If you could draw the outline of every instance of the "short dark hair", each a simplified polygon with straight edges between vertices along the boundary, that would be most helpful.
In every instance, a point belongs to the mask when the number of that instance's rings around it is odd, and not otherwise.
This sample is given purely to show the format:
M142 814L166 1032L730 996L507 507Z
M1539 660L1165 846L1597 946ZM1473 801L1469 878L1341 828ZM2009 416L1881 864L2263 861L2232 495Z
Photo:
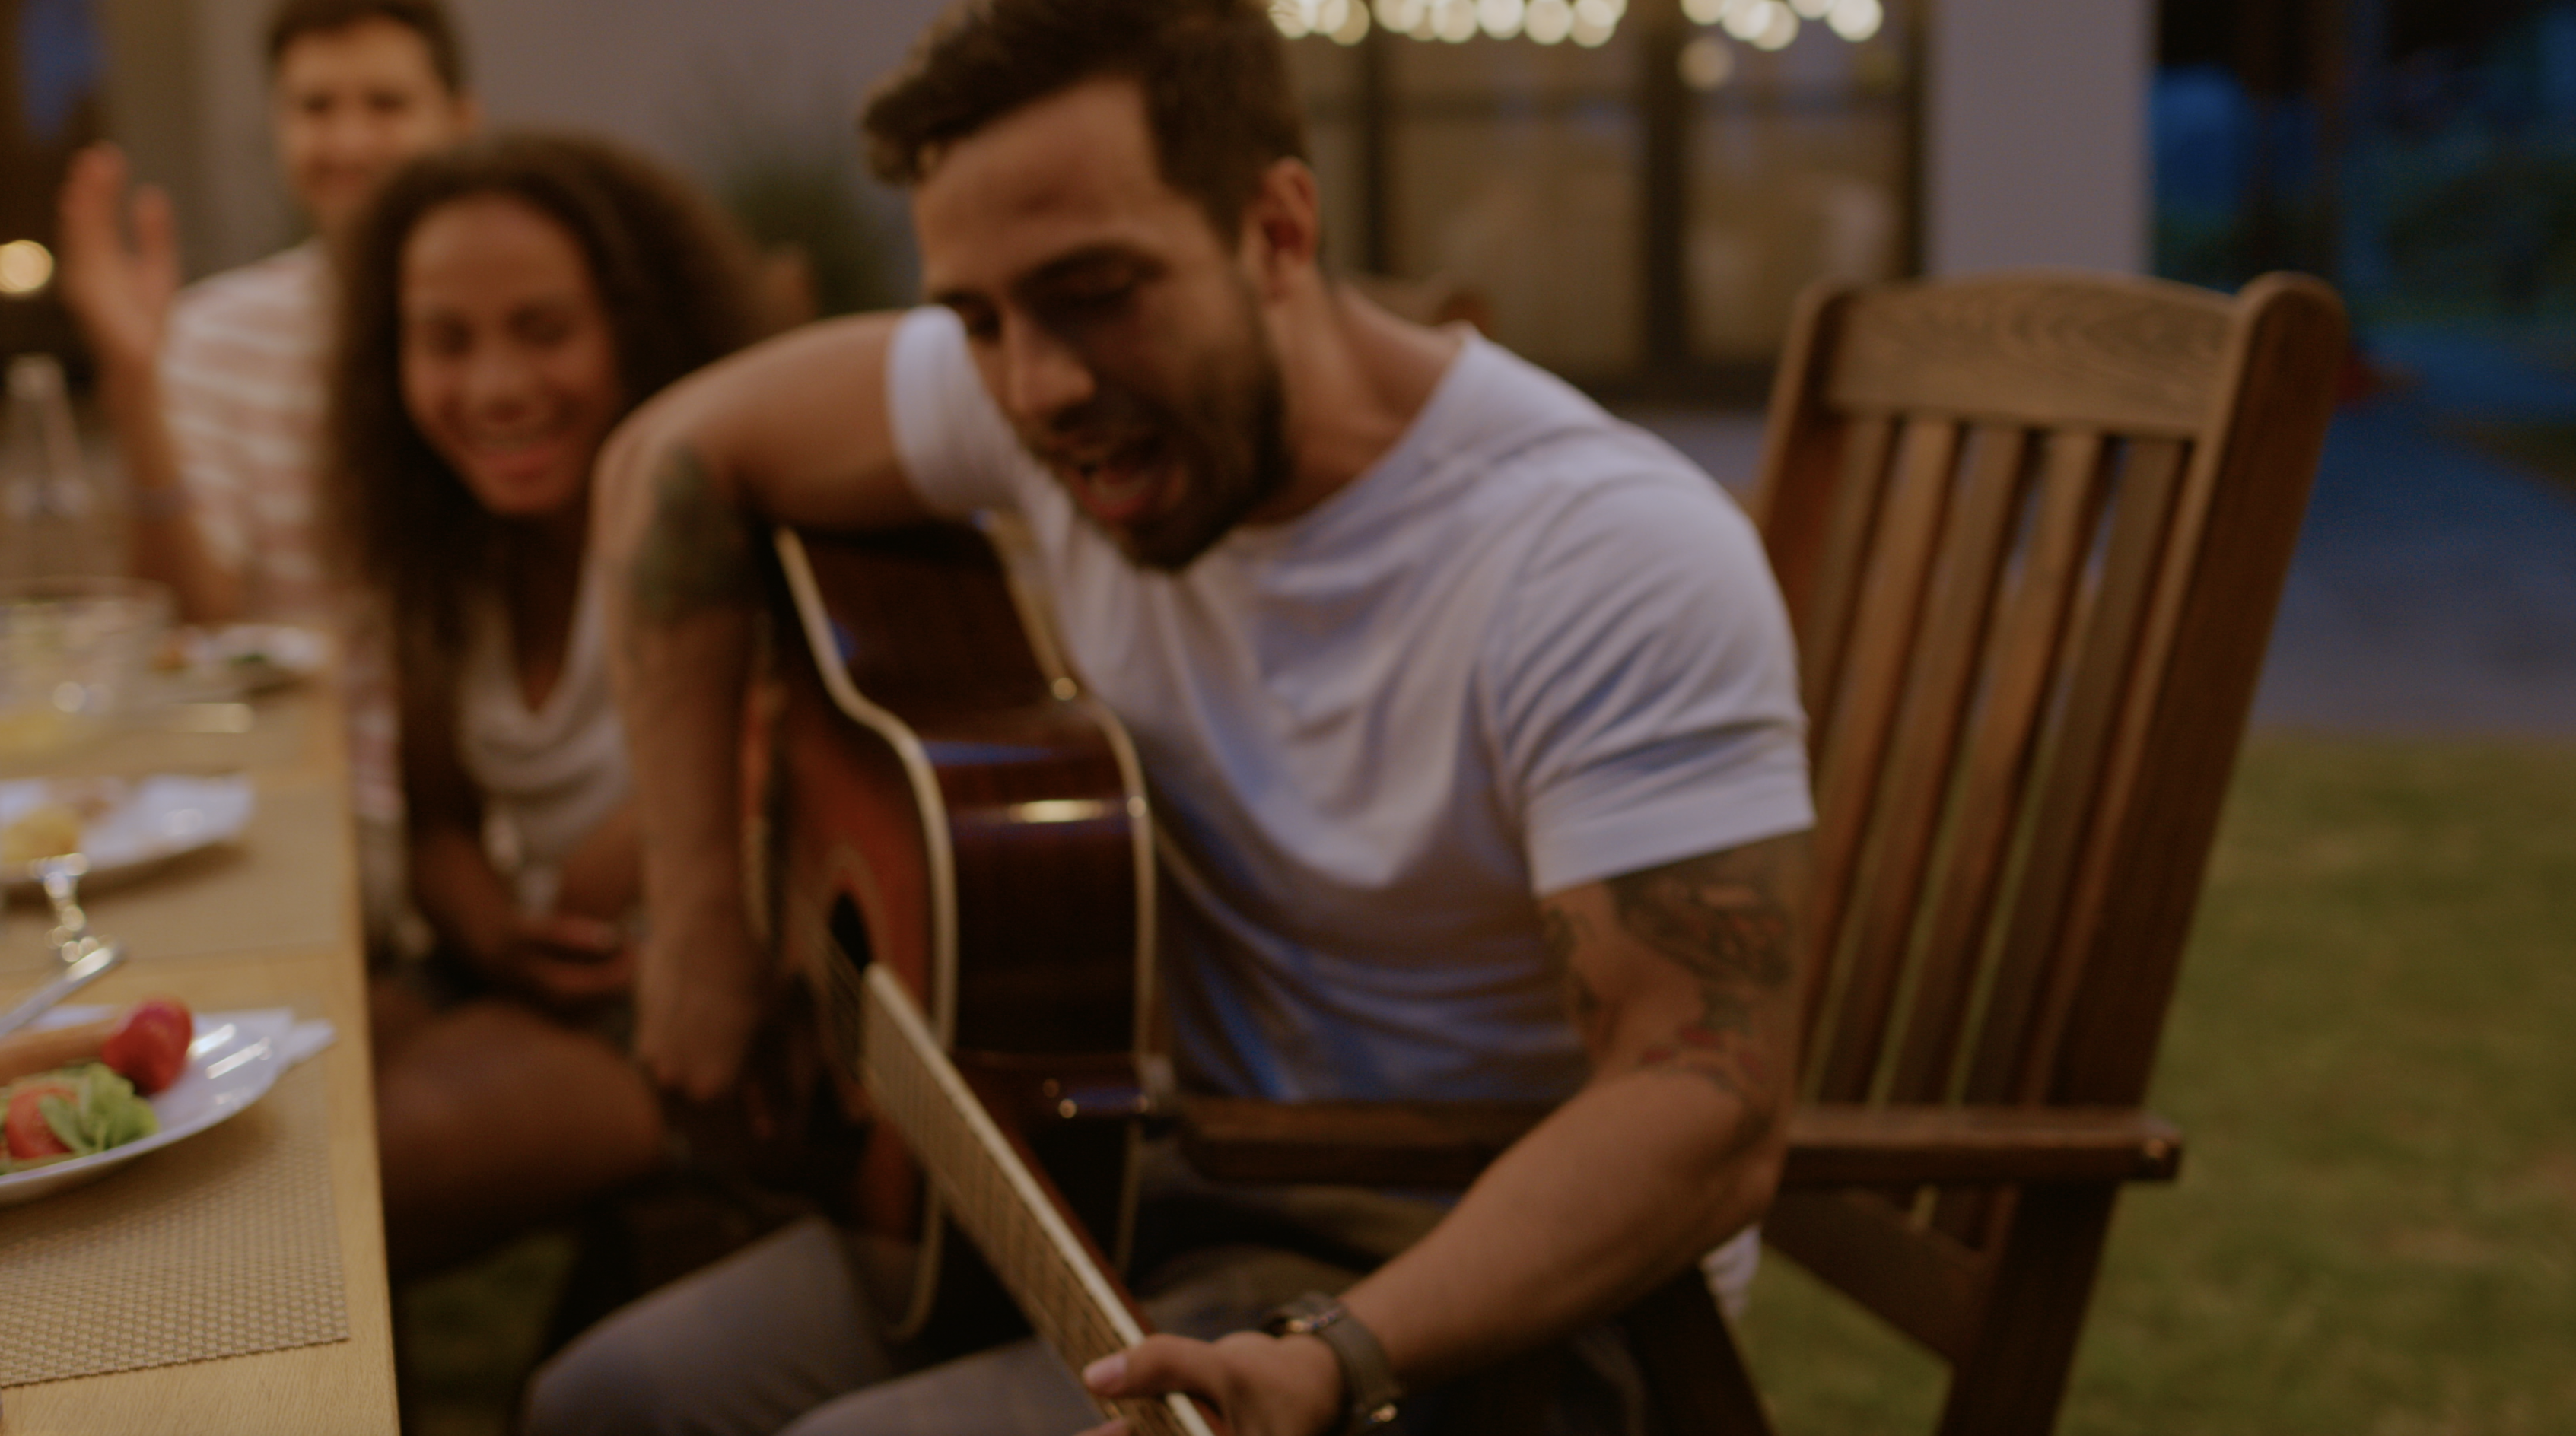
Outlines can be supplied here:
M420 36L434 71L451 97L465 93L466 75L462 49L454 23L440 0L281 0L271 14L267 35L267 59L273 74L292 44L307 35L340 31L369 20L386 20L405 26Z
M888 183L915 184L936 164L943 148L1012 111L1097 76L1126 77L1140 85L1162 179L1198 204L1229 246L1266 169L1280 158L1306 156L1303 116L1288 77L1282 41L1262 0L960 0L924 35L907 65L874 92L862 118L873 167Z
M351 227L335 267L339 284L338 335L328 408L326 510L341 536L339 556L354 577L386 598L404 687L437 691L465 643L461 597L493 583L508 554L506 523L489 515L421 433L403 400L401 270L407 243L425 218L449 203L491 194L520 201L561 225L581 249L613 333L623 400L631 408L684 375L759 337L749 246L708 200L662 166L605 141L580 136L522 133L485 138L416 160L389 178Z

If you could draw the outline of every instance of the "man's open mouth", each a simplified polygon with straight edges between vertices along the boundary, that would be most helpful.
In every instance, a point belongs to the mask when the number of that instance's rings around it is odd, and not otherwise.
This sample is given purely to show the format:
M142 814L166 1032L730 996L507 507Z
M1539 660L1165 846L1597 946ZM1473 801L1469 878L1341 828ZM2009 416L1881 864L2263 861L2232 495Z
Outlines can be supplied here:
M1058 455L1052 465L1076 502L1094 522L1105 526L1128 527L1161 509L1171 477L1169 465L1164 462L1165 446L1149 438L1119 445L1112 450Z

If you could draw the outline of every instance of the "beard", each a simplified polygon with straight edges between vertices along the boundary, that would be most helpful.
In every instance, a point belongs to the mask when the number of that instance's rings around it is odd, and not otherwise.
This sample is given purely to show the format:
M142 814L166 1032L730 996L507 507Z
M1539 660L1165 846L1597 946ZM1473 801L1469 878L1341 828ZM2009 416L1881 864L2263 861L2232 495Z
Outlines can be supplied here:
M1184 570L1251 514L1287 487L1295 466L1287 436L1283 380L1249 288L1240 291L1242 322L1232 340L1186 365L1187 386L1165 395L1095 373L1095 391L1087 401L1048 422L1044 435L1022 435L1024 446L1064 480L1062 450L1078 438L1087 451L1115 453L1120 464L1164 472L1159 481L1171 490L1152 511L1127 524L1102 523L1077 501L1076 507L1137 566L1168 572Z

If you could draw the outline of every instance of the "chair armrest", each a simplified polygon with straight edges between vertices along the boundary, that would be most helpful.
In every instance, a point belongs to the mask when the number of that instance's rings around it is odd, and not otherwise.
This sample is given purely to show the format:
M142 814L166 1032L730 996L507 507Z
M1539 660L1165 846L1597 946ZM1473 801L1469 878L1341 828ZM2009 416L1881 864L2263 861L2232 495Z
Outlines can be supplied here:
M2036 1184L2064 1182L2171 1180L2179 1170L2183 1138L2173 1125L2143 1110L2119 1108L1966 1106L1876 1106L1825 1103L1795 1109L1783 1186Z
M1180 1103L1179 1128L1183 1152L1201 1174L1222 1181L1344 1184L1374 1186L1465 1187L1494 1158L1553 1110L1545 1104L1358 1102L1274 1103L1260 1100L1191 1096Z
M2180 1166L2181 1134L2164 1120L2134 1109L1994 1107L1880 1107L1834 1104L1801 1106L1792 1112L1785 1185L1966 1185L2171 1179ZM1461 1188L1551 1109L1529 1103L1274 1102L1193 1096L1182 1103L1178 1122L1183 1151L1201 1173L1215 1180Z

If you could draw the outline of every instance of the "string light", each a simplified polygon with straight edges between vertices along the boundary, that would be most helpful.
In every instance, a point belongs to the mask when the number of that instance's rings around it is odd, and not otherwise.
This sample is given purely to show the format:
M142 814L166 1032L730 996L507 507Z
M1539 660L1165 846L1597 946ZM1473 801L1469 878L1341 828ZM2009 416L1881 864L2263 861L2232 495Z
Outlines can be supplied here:
M1795 39L1800 27L1798 16L1778 0L1751 0L1730 7L1723 23L1728 33L1763 50L1776 51L1784 48Z
M1275 28L1285 37L1291 39L1301 38L1312 31L1313 25L1308 0L1273 0L1269 12Z
M0 296L17 297L31 296L44 290L52 279L55 267L54 257L43 244L33 240L21 239L0 245Z
M1732 76L1737 65L1734 49L1716 36L1703 34L1695 37L1682 48L1678 57L1679 72L1685 85L1696 91L1707 92L1721 88Z
M1596 48L1606 43L1613 35L1624 6L1614 6L1611 0L1575 0L1572 37L1578 45Z
M1849 42L1860 43L1873 37L1880 30L1885 14L1879 0L1835 0L1827 14L1827 22L1837 35Z
M1481 34L1501 41L1521 37L1545 46L1571 39L1585 47L1598 47L1610 41L1628 8L1628 0L1271 0L1269 12L1277 29L1288 38L1327 37L1343 45L1356 45L1375 27L1424 41L1464 42ZM1780 51L1795 42L1805 21L1822 21L1843 39L1856 44L1875 37L1885 24L1884 0L1680 0L1684 16L1698 26L1719 28L1736 40L1766 51ZM1689 76L1717 76L1694 87L1714 90L1731 78L1738 61L1735 51L1711 35L1687 43Z

